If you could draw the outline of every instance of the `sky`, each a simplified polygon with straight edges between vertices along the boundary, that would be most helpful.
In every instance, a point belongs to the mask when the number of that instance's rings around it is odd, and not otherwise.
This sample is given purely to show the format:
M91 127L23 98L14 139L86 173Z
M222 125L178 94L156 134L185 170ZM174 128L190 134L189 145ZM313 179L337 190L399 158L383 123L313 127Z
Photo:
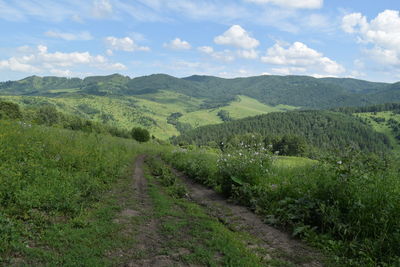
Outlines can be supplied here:
M82 77L118 73L132 77L161 73L182 77L193 75L210 75L228 78L262 75L308 75L316 77L348 77L373 81L393 82L400 81L400 17L398 0L365 1L361 0L143 0L0 0L0 81L21 79L30 75L47 76Z

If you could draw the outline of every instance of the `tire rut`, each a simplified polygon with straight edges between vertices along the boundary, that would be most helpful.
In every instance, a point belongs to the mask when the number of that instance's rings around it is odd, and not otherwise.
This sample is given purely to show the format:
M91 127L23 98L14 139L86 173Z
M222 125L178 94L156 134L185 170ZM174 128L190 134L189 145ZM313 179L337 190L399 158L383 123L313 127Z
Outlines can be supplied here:
M137 200L139 210L139 214L145 219L144 223L140 225L135 238L137 241L137 245L135 253L140 255L138 259L132 260L124 266L135 267L148 267L155 266L159 267L173 266L177 266L177 263L167 255L160 255L159 252L162 251L163 238L159 233L160 225L160 221L153 216L154 209L152 201L149 195L147 179L144 174L143 168L145 157L145 155L139 155L136 160L133 178L133 184L135 192L136 192L135 197Z
M248 248L253 248L262 247L270 251L274 256L290 262L298 266L305 266L316 267L323 266L321 260L323 257L318 253L301 242L290 237L288 234L278 230L264 223L260 217L245 207L230 203L223 197L218 194L213 190L202 185L189 178L181 172L173 169L173 171L185 184L189 192L189 197L195 202L205 207L212 216L216 217L230 229L234 231L245 231L261 241L255 244L248 244Z

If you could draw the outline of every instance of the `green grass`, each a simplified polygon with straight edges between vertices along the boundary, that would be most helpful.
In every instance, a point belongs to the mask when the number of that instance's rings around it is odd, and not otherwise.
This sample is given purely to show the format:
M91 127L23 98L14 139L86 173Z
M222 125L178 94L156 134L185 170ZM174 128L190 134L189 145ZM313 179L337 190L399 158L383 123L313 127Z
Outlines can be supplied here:
M225 110L229 112L230 116L234 119L238 119L246 117L269 113L272 112L279 112L296 109L296 107L284 105L271 106L264 104L260 102L255 99L245 96L238 96L238 100L232 102L228 105L224 107L216 109L212 109L200 110L192 112L185 114L178 120L181 122L188 123L195 127L203 126L205 125L222 123L222 120L218 117L217 113L221 110Z
M372 117L378 118L382 118L386 120L393 119L397 121L398 122L400 122L400 114L395 114L391 111L384 111L380 112L375 112L355 113L354 115L367 120L370 125L378 132L382 133L388 136L392 145L394 153L400 156L400 144L398 140L396 140L392 130L391 129L386 123L387 122L378 122L372 119Z
M269 164L262 163L262 155L258 161L254 151L237 153L232 151L219 158L214 154L210 154L205 151L182 151L176 150L163 157L180 170L185 172L190 178L212 187L262 215L268 223L281 227L334 255L333 259L338 266L398 266L400 262L398 245L400 241L398 216L400 216L400 183L398 177L398 165L374 155L368 155L355 150L347 150L319 162L295 157L281 157ZM260 164L266 165L260 169Z
M302 157L290 156L278 156L274 158L274 165L278 168L286 168L284 169L293 168L310 166L314 165L318 163L318 161L307 158Z
M80 91L80 89L78 88L67 88L65 89L60 89L48 90L48 92L53 93L75 93Z
M147 177L150 183L149 192L153 202L155 211L154 215L160 222L161 227L160 232L165 241L163 253L167 255L175 255L184 248L186 252L179 256L181 261L189 265L218 266L293 266L288 263L277 259L271 259L267 260L263 259L264 256L271 253L260 247L255 246L257 250L248 248L247 244L257 244L258 240L244 232L238 231L234 232L229 229L216 218L208 215L202 207L184 198L178 197L174 194L169 194L171 187L176 187L176 184L165 187L159 186L163 183L162 176L154 177L147 173ZM153 170L154 165L151 165L149 169ZM178 179L175 183L178 183L182 187Z
M204 101L200 99L169 91L161 91L157 93L143 95L116 97L85 95L87 96L75 95L52 98L40 96L2 96L1 99L18 103L22 108L29 108L46 104L55 105L60 112L76 115L86 119L102 122L117 127L125 129L131 129L134 127L144 127L150 131L152 135L160 139L167 139L172 136L179 135L179 131L172 125L167 123L168 116L172 113L180 112L184 115L178 121L188 123L193 127L197 127L210 124L222 123L221 119L216 115L220 109L214 109L200 110L200 106ZM230 112L233 119L235 119L277 111L283 111L295 109L295 107L280 105L274 107L263 104L254 99L244 96L238 96L239 100L231 102L228 106L221 108ZM58 90L52 90L53 93L62 92L66 92L63 88ZM68 89L68 93L73 93L75 89Z
M104 256L106 251L120 244L120 240L113 238L118 227L111 222L118 209L117 199L108 193L120 178L125 176L135 154L146 148L131 140L44 127L24 124L12 121L0 121L0 193L0 265L93 266L102 266L110 263Z

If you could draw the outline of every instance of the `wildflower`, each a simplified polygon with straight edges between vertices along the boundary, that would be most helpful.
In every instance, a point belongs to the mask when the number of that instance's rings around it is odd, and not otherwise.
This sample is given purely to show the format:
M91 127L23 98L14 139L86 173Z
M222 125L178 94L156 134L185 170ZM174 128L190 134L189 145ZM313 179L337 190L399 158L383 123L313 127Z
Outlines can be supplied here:
M341 165L342 163L342 161L340 160L336 162L338 163L337 164Z

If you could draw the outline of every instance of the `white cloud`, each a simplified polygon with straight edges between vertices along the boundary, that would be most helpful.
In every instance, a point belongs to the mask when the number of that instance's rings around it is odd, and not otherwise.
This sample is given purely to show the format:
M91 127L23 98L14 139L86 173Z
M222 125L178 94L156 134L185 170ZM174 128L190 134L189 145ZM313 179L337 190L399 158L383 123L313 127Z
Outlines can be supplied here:
M72 71L68 70L52 69L51 68L50 73L56 76L67 77L72 77L73 75Z
M218 36L214 38L214 42L217 44L222 45L226 45L233 46L238 48L247 49L253 49L259 46L259 41L256 39L251 37L250 34L239 25L233 25L226 31L221 35Z
M150 48L146 46L140 46L132 39L130 37L118 38L111 36L105 38L105 41L111 50L118 50L130 52L137 51L150 51Z
M247 2L251 2L259 4L271 4L287 8L302 9L318 9L322 7L323 5L323 0L246 0Z
M168 43L164 43L164 47L175 50L187 50L191 49L191 45L186 41L182 40L179 38L174 38L176 39L172 40Z
M233 52L227 49L226 49L222 51L215 51L212 47L208 46L201 46L203 47L198 47L198 50L203 53L209 55L213 58L219 61L230 62L234 60L235 60L235 56Z
M15 57L0 61L0 69L6 69L19 72L36 73L50 73L69 77L72 72L67 68L83 66L88 67L92 67L103 70L105 69L110 70L119 70L126 69L126 66L120 63L111 63L103 55L92 55L88 52L72 52L68 53L60 52L49 53L47 47L43 45L39 45L33 53L21 56ZM27 52L28 49L24 48Z
M295 73L304 73L308 70L306 68L294 67L284 67L282 68L272 68L271 70L274 74L283 75L289 75Z
M0 69L8 69L13 71L22 72L36 72L40 70L34 66L27 64L23 62L25 60L19 60L18 58L12 57L7 60L4 60L0 61Z
M238 50L237 53L239 57L247 59L254 59L258 58L258 52L256 50L252 49L248 50Z
M208 46L200 46L202 47L198 47L198 50L201 52L208 54L212 54L214 51L214 49L212 47Z
M73 33L56 31L50 30L45 33L45 35L49 37L58 38L69 41L78 40L92 40L93 38L93 36L88 31L84 31L77 33Z
M266 55L261 58L262 61L269 64L286 66L290 72L296 71L297 72L301 70L292 68L301 68L302 73L304 69L308 71L314 70L321 71L325 73L333 75L343 73L345 70L343 66L325 56L321 53L315 50L310 48L304 44L300 42L296 42L286 48L285 45L277 43L272 47L268 49ZM285 71L287 69L282 69Z
M227 62L231 62L231 61L235 60L235 56L233 54L230 50L224 50L222 51L217 51L212 53L211 56L215 59L221 61Z
M400 15L399 11L393 10L386 10L378 14L378 16L369 22L368 22L367 18L360 13L354 13L344 16L342 20L342 28L345 32L356 35L360 43L366 44L370 44L374 47L365 50L366 54L376 61L382 64L387 64L400 67Z

